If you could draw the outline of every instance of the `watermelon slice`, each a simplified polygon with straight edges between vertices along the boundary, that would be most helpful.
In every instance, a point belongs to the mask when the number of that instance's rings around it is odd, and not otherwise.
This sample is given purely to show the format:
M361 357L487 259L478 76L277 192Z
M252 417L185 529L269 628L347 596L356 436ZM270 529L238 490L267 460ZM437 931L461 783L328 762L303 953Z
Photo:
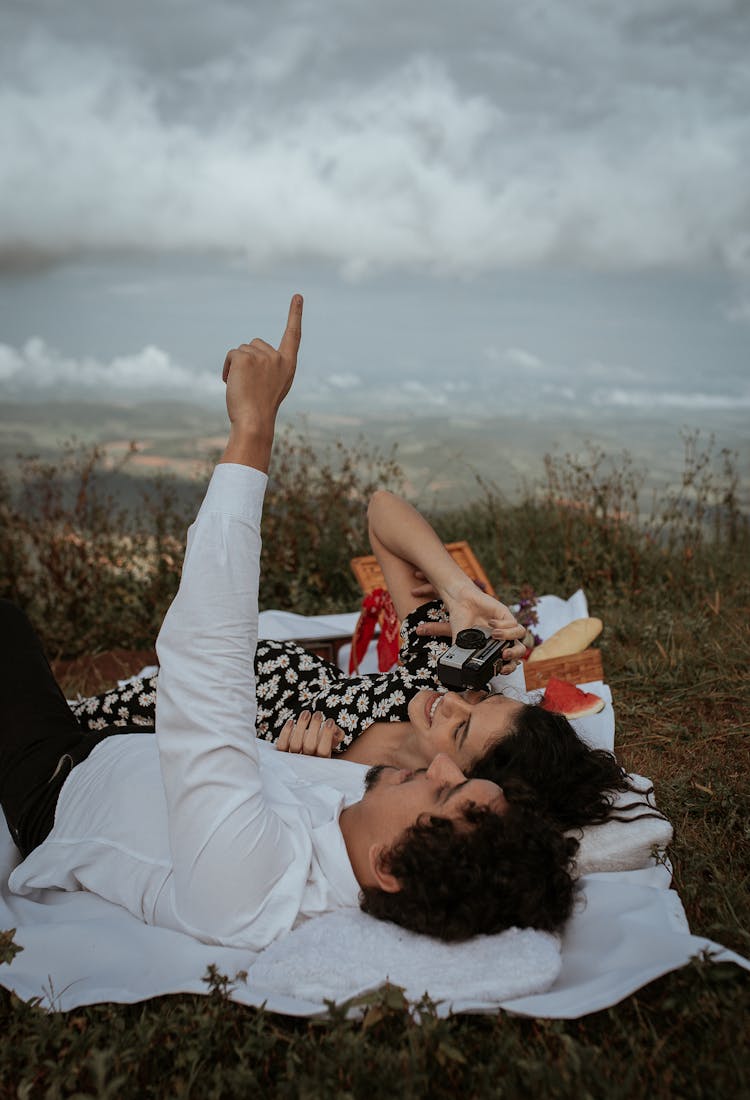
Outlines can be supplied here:
M605 701L596 694L583 691L574 685L551 676L547 684L541 704L543 709L561 714L568 718L579 718L600 712L605 706Z

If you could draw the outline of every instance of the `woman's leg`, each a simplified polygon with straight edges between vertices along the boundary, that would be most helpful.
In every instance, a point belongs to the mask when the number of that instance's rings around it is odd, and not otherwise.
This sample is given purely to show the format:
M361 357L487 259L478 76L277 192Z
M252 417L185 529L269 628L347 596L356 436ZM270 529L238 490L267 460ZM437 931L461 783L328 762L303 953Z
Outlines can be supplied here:
M114 732L123 732L126 727L132 727L139 732L149 732L155 729L155 711L156 689L158 675L146 678L133 680L123 687L115 686L108 691L72 702L71 709L82 729L94 732L110 727L119 727Z
M45 838L52 826L58 794L72 767L86 756L98 739L84 736L52 673L39 640L25 614L10 601L0 600L0 802L14 840L24 857Z
M298 718L303 709L314 710L318 696L342 680L344 673L334 664L288 641L260 640L257 645L255 663L257 705L256 732L258 737L276 742L288 717ZM149 678L133 680L122 687L115 686L106 692L71 703L71 709L83 730L92 732L110 728L110 732L149 732L155 728L155 706L158 675Z

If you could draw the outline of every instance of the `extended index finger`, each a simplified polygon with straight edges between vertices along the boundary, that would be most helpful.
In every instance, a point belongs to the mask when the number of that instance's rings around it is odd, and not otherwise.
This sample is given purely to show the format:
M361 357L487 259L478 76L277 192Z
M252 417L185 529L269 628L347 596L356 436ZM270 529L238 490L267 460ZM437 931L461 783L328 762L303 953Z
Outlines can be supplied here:
M301 295L295 294L291 300L286 328L280 342L278 350L282 357L295 364L301 340L301 327L303 307L303 299Z
M450 622L430 621L426 621L417 625L416 632L421 636L444 637L450 637L452 633Z

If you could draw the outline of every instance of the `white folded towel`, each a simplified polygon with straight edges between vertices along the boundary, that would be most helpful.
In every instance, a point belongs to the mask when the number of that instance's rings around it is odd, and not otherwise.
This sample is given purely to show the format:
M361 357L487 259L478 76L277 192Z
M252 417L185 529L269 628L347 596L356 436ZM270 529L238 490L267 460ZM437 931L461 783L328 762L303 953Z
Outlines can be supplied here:
M376 919L354 908L316 916L264 950L249 970L248 987L256 993L264 991L318 1001L328 999L340 1002L382 985L386 980L403 988L409 1000L418 1002L426 992L434 1002L450 1002L456 999L490 1003L546 991L557 978L561 965L559 937L545 932L514 928L493 936L480 936L463 943L447 944Z
M576 873L580 876L598 872L627 871L648 866L655 854L660 855L672 841L673 828L667 819L656 816L641 816L647 813L657 813L649 779L636 775L629 775L635 791L618 793L613 803L613 813L625 820L611 819L600 825L590 825L582 830L571 830L568 835L576 837L580 842L576 860Z

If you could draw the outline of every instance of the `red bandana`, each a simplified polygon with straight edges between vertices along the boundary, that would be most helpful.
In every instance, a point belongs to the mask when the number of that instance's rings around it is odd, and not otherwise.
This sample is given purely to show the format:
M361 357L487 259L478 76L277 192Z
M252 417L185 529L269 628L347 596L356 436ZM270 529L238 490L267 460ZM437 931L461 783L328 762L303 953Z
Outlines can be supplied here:
M349 671L350 675L357 671L375 631L376 623L380 624L380 632L377 643L378 665L380 671L387 671L397 662L399 647L399 623L391 597L385 588L377 588L364 597L362 604L362 610L354 631L351 648Z

